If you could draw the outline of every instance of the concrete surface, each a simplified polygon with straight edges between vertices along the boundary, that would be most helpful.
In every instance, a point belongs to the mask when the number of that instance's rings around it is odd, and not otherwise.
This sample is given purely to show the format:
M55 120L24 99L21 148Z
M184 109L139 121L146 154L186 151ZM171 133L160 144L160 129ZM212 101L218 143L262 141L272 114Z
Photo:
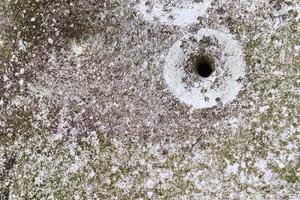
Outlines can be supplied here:
M299 109L300 79L300 9L299 0L196 0L151 1L137 0L0 0L0 199L300 199L299 143L300 139ZM242 55L229 53L218 42L218 36L195 40L189 37L187 44L192 45L180 59L187 67L174 65L185 79L177 82L185 90L178 96L167 82L165 72L173 58L170 54L175 44L188 36L197 35L200 30L212 30L233 39ZM189 60L193 52L199 56L208 52L208 56L216 62L215 71L208 79L200 78L190 67ZM236 84L228 85L226 92L215 100L203 95L224 87L233 76L227 69L242 69L237 91ZM201 89L203 85L208 88L199 96L214 104L190 104L180 97L197 88ZM228 101L222 102L224 95L236 91Z

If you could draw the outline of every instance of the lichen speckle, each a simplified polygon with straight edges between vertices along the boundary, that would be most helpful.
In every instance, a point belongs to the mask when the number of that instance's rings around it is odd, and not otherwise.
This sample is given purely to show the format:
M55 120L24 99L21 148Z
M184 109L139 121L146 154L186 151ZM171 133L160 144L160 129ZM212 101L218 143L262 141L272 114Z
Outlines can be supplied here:
M300 199L300 173L300 123L299 119L300 73L300 33L299 19L300 13L298 0L254 1L241 0L187 1L176 0L176 5L170 1L96 0L1 0L0 5L0 199ZM169 51L176 42L188 35L192 36L207 29L230 34L243 50L245 76L239 81L243 86L232 102L208 108L197 109L182 102L172 94L164 78L164 66ZM177 12L189 14L191 20L183 20ZM223 102L219 96L214 102ZM158 7L160 12L152 13ZM207 6L199 8L203 3ZM194 10L202 12L196 14Z

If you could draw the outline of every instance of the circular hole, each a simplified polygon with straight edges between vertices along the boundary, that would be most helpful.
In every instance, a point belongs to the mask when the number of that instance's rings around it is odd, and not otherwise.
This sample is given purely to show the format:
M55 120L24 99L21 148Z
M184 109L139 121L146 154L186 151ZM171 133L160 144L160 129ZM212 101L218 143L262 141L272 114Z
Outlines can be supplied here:
M209 58L205 57L201 57L197 59L195 64L195 68L198 74L202 77L206 78L210 76L214 72L214 68L212 63Z

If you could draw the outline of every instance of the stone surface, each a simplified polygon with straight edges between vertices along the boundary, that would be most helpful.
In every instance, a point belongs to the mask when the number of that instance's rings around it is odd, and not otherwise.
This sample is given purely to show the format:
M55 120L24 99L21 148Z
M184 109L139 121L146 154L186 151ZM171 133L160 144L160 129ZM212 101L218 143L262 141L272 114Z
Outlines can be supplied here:
M300 75L300 36L299 32L300 6L298 0L272 0L248 1L244 0L158 1L148 2L136 0L119 1L115 0L1 0L0 5L0 199L295 199L300 199L299 141L300 137L299 113ZM173 45L187 35L196 35L200 29L210 29L229 34L241 47L245 64L245 77L241 80L242 89L232 102L208 108L198 109L183 102L173 94L164 78L164 65L168 54ZM185 12L207 2L207 9L200 8L199 17L179 23L176 12ZM152 17L153 7L163 8L161 14ZM140 6L145 2L149 8L147 17Z

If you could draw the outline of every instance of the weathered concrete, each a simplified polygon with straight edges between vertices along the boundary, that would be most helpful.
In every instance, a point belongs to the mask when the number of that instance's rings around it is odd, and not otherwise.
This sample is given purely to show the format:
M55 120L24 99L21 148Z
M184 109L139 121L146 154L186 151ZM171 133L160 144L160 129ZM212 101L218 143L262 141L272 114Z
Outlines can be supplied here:
M0 198L15 199L300 199L299 143L300 45L299 24L300 9L299 0L250 1L242 0L164 1L156 0L148 3L142 0L111 1L99 0L1 0L0 6ZM227 101L222 102L225 93L215 99L203 95L202 104L190 103L177 94L166 80L166 71L174 44L186 37L195 35L205 29L213 30L231 37L243 53L236 61L243 69L241 78L236 80L242 88L228 87L227 92L238 91ZM184 54L187 61L187 68L178 67L187 79L177 83L185 89L200 88L211 80L211 84L202 94L212 92L232 77L231 71L225 73L227 68L223 68L230 58L216 41L195 40L189 38L187 44L205 45L192 53L200 54L207 49L212 59L217 59L216 70L209 79L199 79L194 70L189 70L189 54ZM237 67L230 64L228 69ZM204 103L213 100L213 104Z

